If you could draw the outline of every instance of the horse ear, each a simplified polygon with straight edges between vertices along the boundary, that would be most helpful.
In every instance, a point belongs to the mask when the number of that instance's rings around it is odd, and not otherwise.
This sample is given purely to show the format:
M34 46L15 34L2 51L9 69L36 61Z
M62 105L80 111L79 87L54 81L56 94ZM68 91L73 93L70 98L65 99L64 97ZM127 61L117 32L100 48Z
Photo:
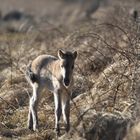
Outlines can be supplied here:
M77 51L74 51L73 54L75 60L77 57Z
M63 50L59 49L58 52L58 56L60 59L64 59L65 55L65 52Z

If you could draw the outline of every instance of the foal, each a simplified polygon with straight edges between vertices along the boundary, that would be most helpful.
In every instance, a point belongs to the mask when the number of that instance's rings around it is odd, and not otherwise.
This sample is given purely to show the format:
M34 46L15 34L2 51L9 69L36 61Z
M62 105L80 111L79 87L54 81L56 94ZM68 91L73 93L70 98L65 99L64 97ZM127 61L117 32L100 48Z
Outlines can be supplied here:
M70 102L71 90L73 83L73 75L74 63L77 56L77 52L68 52L70 51L65 52L59 49L58 54L58 58L55 57L50 55L41 55L39 56L35 59L27 66L26 73L26 77L33 89L33 94L30 98L29 105L28 124L28 128L35 131L38 129L38 120L37 109L38 105L41 95L41 91L45 88L46 88L54 94L55 110L55 128L58 135L60 131L59 125L59 121L62 113L63 115L63 119L66 124L65 128L67 132L69 131L70 127L70 118L69 120L70 112Z

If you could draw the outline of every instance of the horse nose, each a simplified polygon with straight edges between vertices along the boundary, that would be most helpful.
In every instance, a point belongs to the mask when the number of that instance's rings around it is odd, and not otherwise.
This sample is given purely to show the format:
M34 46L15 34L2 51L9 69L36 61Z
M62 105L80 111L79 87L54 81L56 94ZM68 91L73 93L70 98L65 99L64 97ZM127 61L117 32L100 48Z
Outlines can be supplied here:
M64 79L64 83L67 87L69 85L70 81L69 79Z

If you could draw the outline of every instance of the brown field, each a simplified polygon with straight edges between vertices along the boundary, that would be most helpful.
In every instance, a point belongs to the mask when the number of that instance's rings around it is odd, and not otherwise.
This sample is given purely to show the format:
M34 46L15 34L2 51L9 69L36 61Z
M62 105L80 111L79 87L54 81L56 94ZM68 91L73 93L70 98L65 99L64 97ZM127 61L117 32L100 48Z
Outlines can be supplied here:
M53 139L68 140L140 140L140 97L139 93L140 89L140 26L140 21L134 21L132 11L140 8L140 0L101 0L100 5L96 4L100 0L85 0L87 1L69 0L0 0L0 9L1 13L0 22L0 140L51 140ZM25 70L28 63L41 54L46 54L57 55L57 49L72 50L77 50L78 52L74 73L74 78L75 82L71 102L71 130L67 135L63 129L63 120L61 123L62 128L60 137L56 138L54 131L54 106L53 95L50 93L45 93L40 103L38 111L39 119L39 132L33 132L27 129L27 119L29 99L28 95L33 92L25 77ZM20 12L20 19L6 19L6 15L15 11ZM93 7L96 7L94 12L88 13Z

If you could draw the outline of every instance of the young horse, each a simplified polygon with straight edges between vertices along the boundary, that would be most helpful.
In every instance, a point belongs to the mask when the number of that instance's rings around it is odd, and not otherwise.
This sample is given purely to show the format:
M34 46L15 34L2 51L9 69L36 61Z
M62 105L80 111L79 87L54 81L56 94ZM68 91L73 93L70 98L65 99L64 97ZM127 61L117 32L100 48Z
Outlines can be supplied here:
M70 100L71 90L73 83L73 75L74 63L77 56L77 52L65 52L59 49L58 54L58 58L48 55L41 55L39 56L30 63L27 67L26 73L26 77L33 89L33 93L32 97L30 97L29 107L28 122L28 128L34 131L38 129L38 121L37 108L41 94L42 89L46 88L54 94L55 110L55 126L57 134L59 134L60 130L59 125L59 121L62 113L63 115L63 119L66 124L66 131L68 132L70 128L70 122L69 118L70 112Z

